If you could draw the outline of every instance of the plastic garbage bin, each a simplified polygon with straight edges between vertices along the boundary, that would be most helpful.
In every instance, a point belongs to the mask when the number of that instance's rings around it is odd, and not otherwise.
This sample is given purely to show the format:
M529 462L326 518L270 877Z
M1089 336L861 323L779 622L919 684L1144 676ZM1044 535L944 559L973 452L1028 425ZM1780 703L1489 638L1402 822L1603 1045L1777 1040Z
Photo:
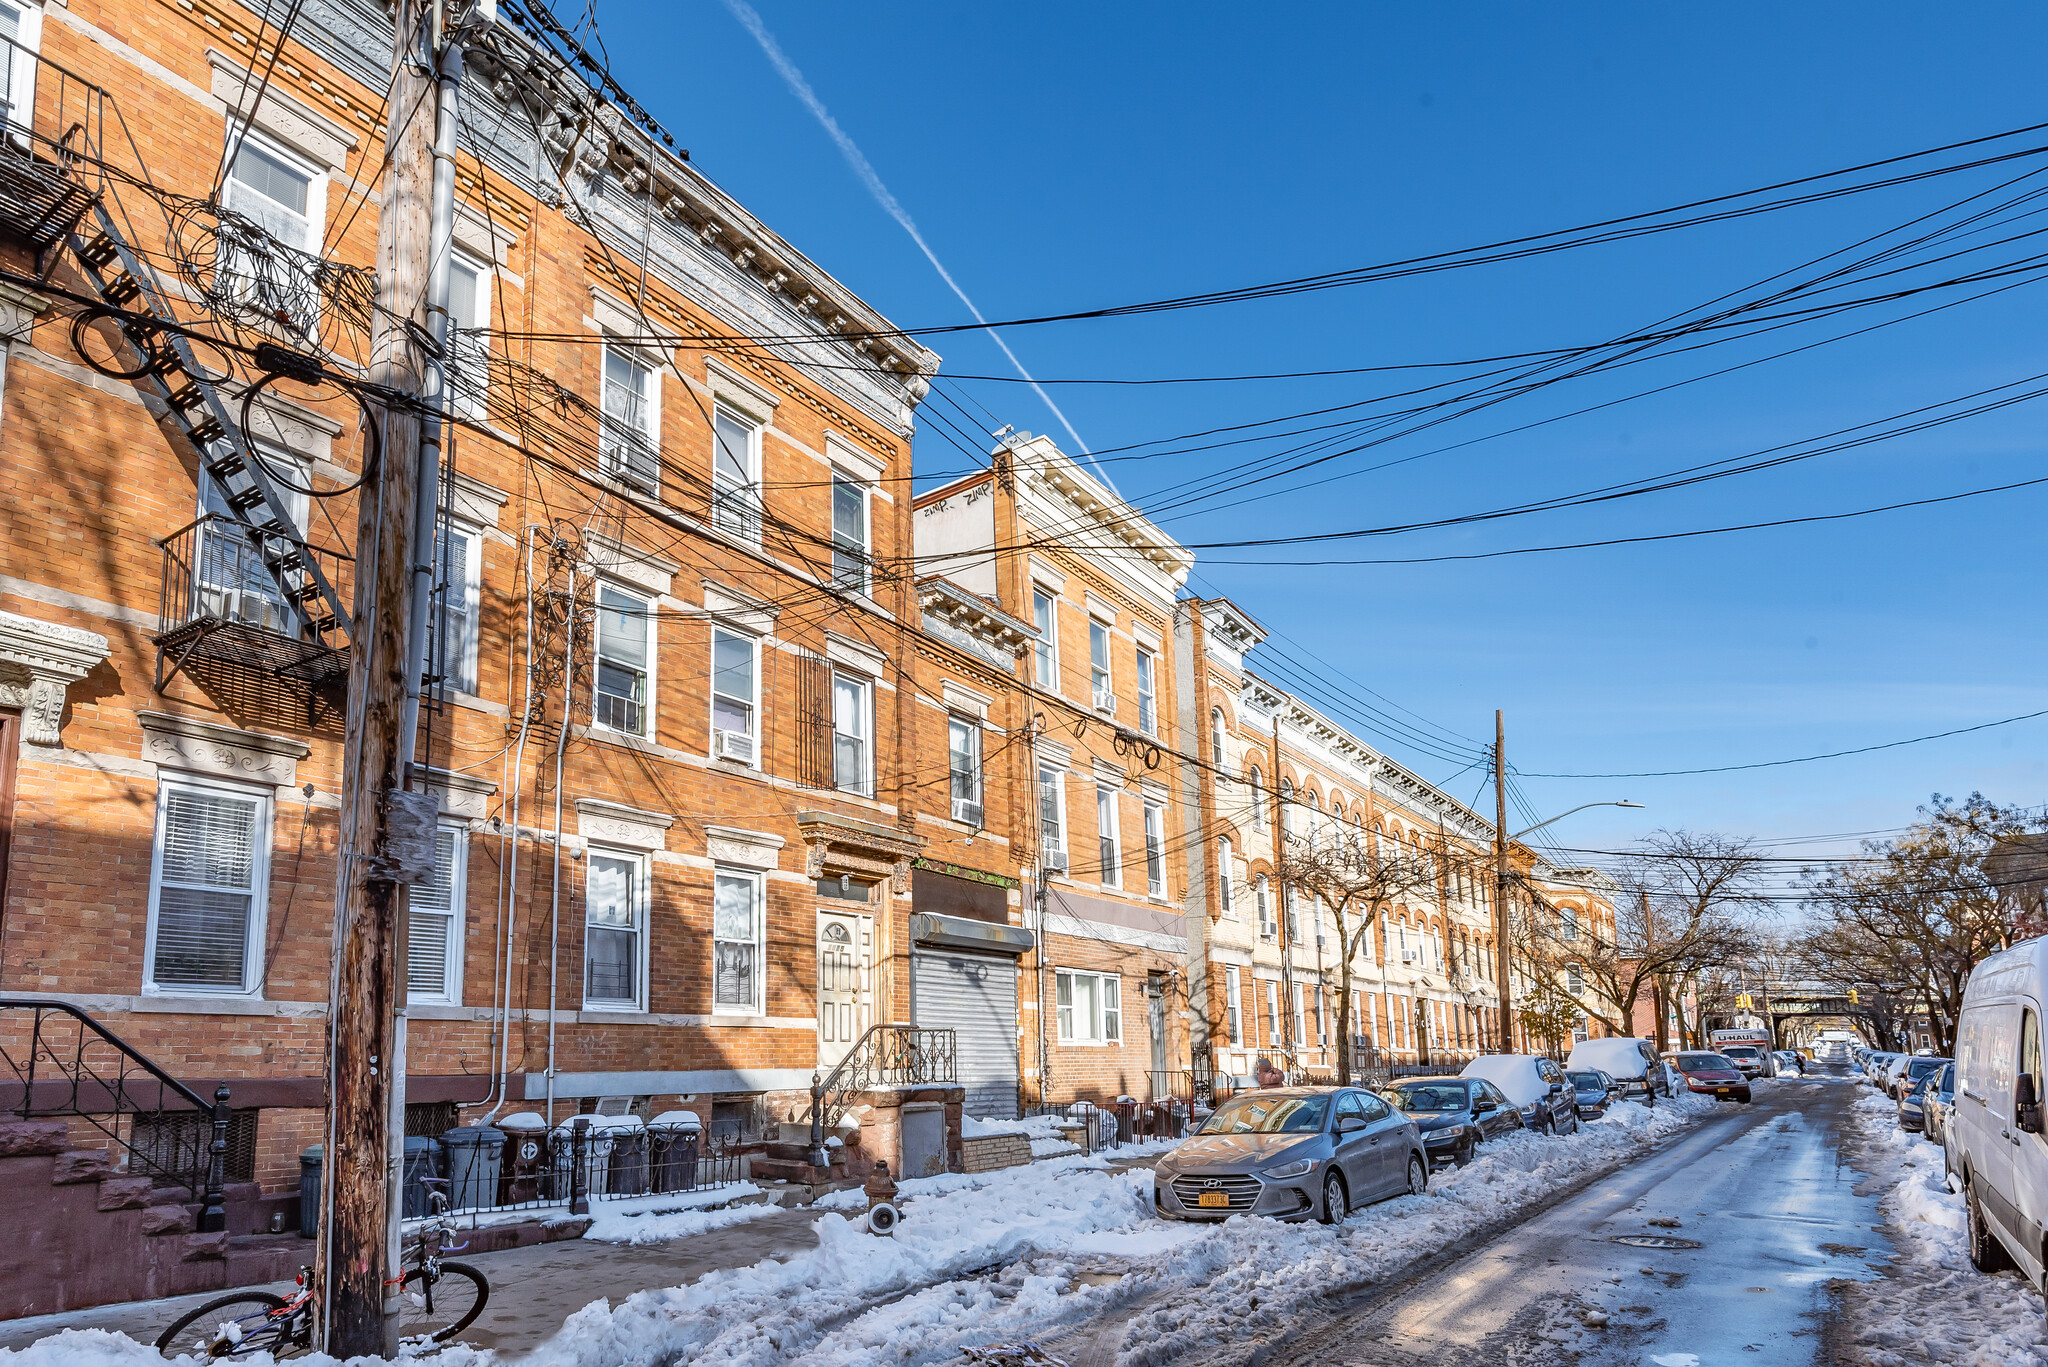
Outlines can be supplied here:
M487 1208L497 1203L501 1184L501 1172L506 1146L505 1132L493 1126L464 1126L450 1129L443 1136L450 1209L457 1210Z
M665 1112L648 1125L649 1155L649 1190L653 1192L683 1192L696 1187L703 1126L698 1114L685 1110Z
M580 1158L582 1169L582 1192L592 1200L608 1193L607 1137L602 1128L610 1118L591 1114L581 1114L569 1118L557 1126L550 1136L552 1171L552 1200L574 1202L576 1189L572 1171L577 1161L574 1131L576 1121L580 1120L586 1123Z
M316 1235L320 1202L324 1146L315 1144L305 1149L301 1154L300 1191L300 1233L303 1238L311 1239Z
M442 1181L445 1175L441 1140L422 1136L408 1136L404 1142L404 1181L402 1205L402 1218L420 1218L432 1213L431 1192L447 1190Z
M598 1133L598 1143L607 1147L605 1155L606 1191L613 1196L641 1195L648 1191L649 1163L649 1138L645 1125L636 1115L600 1117L593 1127Z
M548 1125L544 1117L534 1111L506 1115L497 1121L497 1127L504 1135L497 1203L501 1205L529 1204L545 1199L560 1199L553 1190L548 1149Z

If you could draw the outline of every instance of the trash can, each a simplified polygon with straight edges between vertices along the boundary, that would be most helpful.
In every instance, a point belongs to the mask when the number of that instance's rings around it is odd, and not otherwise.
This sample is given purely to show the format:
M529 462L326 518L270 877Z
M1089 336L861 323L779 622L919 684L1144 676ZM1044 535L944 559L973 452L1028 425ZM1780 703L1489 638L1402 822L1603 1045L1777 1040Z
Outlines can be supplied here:
M421 1218L434 1212L430 1193L439 1190L445 1192L442 1144L440 1140L422 1136L408 1136L404 1142L402 1218Z
M561 1199L552 1189L547 1139L548 1126L544 1117L534 1112L521 1112L503 1117L496 1124L504 1136L497 1205L529 1204L545 1199Z
M493 1126L463 1126L447 1130L442 1139L445 1154L451 1210L486 1209L498 1203L506 1141L505 1132Z
M686 1192L695 1188L702 1138L702 1122L696 1113L685 1110L665 1112L648 1125L649 1157L649 1190L653 1192Z
M574 1132L576 1120L586 1121L580 1156L583 1194L592 1200L608 1193L605 1135L600 1128L608 1118L592 1114L582 1114L570 1117L555 1128L550 1137L552 1152L552 1201L573 1201L577 1198L573 1172L578 1160Z
M649 1138L645 1125L636 1115L600 1117L593 1128L597 1133L597 1143L609 1146L605 1157L606 1191L613 1196L643 1195L648 1191Z
M309 1239L315 1237L317 1230L321 1191L324 1146L315 1144L305 1149L301 1154L300 1191L300 1236Z

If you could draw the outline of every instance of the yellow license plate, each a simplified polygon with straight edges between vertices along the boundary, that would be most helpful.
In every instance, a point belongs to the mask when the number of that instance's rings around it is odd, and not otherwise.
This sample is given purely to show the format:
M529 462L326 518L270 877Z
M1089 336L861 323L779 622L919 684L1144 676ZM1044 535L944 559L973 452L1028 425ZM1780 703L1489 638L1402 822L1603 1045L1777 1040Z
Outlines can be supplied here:
M1229 1194L1222 1192L1202 1192L1198 1198L1198 1207L1207 1208L1229 1208Z
M1730 1095L1731 1089L1726 1087L1716 1088L1716 1095Z

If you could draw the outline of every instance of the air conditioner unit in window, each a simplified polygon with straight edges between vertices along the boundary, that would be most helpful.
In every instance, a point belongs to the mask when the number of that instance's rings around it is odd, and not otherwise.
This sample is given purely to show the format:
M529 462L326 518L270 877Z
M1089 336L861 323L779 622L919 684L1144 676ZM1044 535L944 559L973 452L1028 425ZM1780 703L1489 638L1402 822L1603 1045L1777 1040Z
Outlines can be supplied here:
M984 810L981 802L955 798L951 802L952 820L980 828L984 821Z
M753 764L755 752L754 738L750 734L721 730L713 730L713 757L720 759L729 759L748 764Z
M1068 852L1063 845L1048 843L1042 849L1040 862L1042 871L1047 874L1068 872L1069 866Z
M1112 716L1116 714L1117 698L1112 690L1105 688L1098 687L1093 690L1093 705L1095 709Z
M1420 951L1416 949L1404 949L1399 953L1402 963L1418 963L1420 959Z

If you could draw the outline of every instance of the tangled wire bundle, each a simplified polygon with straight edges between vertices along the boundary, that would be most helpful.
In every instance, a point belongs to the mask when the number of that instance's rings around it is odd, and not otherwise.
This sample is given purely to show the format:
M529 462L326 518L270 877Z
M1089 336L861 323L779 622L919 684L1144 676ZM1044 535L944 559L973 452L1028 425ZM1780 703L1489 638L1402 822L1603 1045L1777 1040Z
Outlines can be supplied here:
M371 270L334 261L284 244L254 218L206 200L163 196L170 219L169 250L179 276L199 300L224 320L272 335L310 344L332 324L367 334L376 308L376 275Z

